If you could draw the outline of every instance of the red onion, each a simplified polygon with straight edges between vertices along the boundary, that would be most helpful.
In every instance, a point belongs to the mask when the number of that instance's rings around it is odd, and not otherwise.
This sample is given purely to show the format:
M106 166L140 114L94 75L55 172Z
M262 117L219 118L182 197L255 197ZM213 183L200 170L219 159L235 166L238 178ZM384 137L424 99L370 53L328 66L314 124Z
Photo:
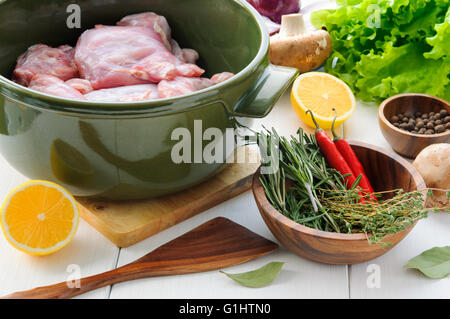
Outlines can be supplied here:
M294 13L298 13L300 9L299 0L247 0L260 14L269 18L273 21L277 23L281 23L281 16L287 14Z

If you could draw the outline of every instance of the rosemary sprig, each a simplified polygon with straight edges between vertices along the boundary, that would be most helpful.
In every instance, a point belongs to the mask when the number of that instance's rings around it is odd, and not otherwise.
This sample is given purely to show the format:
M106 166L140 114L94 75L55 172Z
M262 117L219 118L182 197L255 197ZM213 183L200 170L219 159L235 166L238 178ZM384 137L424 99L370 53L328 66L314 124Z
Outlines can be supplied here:
M336 189L345 188L342 181L336 183L327 172L328 168L324 159L319 150L315 140L299 131L299 140L292 136L290 140L284 137L280 137L275 130L269 131L265 129L265 133L258 133L258 145L259 143L263 163L268 163L274 152L278 152L279 164L279 172L262 175L261 182L268 194L269 201L282 212L288 213L287 209L286 186L286 178L295 183L297 192L301 197L309 199L315 217L318 216L324 220L325 224L324 229L332 229L336 232L340 232L340 228L334 220L323 207L317 195L315 188L320 185L325 184ZM309 149L304 147L304 143L315 145L315 150L311 152L312 148ZM294 197L289 197L290 202L293 203ZM320 218L306 218L313 221ZM321 180L317 184L317 179ZM278 190L281 186L282 191ZM283 194L283 196L274 196L279 195Z

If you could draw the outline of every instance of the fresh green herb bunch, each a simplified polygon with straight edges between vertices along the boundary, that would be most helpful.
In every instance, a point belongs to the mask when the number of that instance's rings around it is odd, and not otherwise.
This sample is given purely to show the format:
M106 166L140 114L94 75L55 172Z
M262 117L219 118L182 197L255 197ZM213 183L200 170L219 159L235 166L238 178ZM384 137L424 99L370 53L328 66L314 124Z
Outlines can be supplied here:
M371 243L381 243L383 238L389 234L394 234L401 231L414 224L415 221L428 217L429 210L424 209L424 194L418 191L410 192L405 192L402 190L395 190L391 191L374 193L375 196L389 195L393 197L388 199L368 202L368 197L366 202L361 203L352 196L349 196L347 191L339 192L324 190L322 199L323 205L335 219L339 221L342 226L342 232L351 233L365 233ZM361 195L356 194L357 198Z
M279 169L269 174L262 174L260 180L270 203L280 212L297 223L320 230L342 233L365 233L371 243L381 243L383 238L388 234L393 234L403 230L412 225L418 220L427 217L429 210L424 209L424 194L417 191L407 193L401 190L394 190L372 194L380 199L376 202L370 201L369 195L362 195L356 188L361 178L359 176L350 189L347 189L343 175L328 166L325 158L322 154L314 136L306 133L299 129L297 137L291 135L289 139L279 136L275 130L270 131L266 129L262 132L256 134L263 164L274 158L273 153L278 151ZM384 195L388 195L389 199L381 199ZM361 202L361 196L367 197Z
M270 131L266 130L262 133L258 133L258 142L263 163L268 163L274 152L278 152L279 162L279 169L272 174L264 174L260 179L269 200L278 210L295 221L322 230L340 232L340 227L322 206L316 190L318 187L333 190L345 190L346 188L341 174L328 166L325 159L320 150L314 137L304 133L300 128L298 132L298 139L292 136L289 140L281 135L280 137L274 129ZM289 190L286 192L286 178L290 181ZM310 209L305 210L306 206Z

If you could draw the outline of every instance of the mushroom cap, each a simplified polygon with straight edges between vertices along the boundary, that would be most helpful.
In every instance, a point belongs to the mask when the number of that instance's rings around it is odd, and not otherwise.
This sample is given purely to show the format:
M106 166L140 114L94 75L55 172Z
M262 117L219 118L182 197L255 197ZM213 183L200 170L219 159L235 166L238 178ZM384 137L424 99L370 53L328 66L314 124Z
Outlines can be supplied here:
M275 35L270 38L270 60L272 64L297 68L301 73L315 69L321 66L330 55L332 50L332 41L330 36L326 30L318 30L310 33L306 33L293 36L283 37L279 35Z
M438 143L430 145L422 150L418 155L413 163L414 166L422 176L428 188L433 188L442 189L442 191L436 190L433 191L433 196L427 199L427 206L440 207L449 206L449 201L446 195L446 191L450 189L450 143Z

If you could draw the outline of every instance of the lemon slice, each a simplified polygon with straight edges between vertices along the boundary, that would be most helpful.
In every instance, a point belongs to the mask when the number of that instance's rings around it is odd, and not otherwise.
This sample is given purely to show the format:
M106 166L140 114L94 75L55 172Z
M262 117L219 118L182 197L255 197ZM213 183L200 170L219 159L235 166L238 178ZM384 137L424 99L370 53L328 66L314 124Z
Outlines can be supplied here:
M56 184L46 181L34 180L22 184L11 191L6 198L0 212L0 222L4 233L8 241L16 248L24 252L34 255L47 255L55 252L63 248L71 241L76 232L79 221L79 214L77 205L71 194L62 187Z
M299 76L294 82L291 93L291 102L294 110L301 120L311 127L316 128L310 116L306 111L311 110L320 127L325 130L331 128L332 122L335 115L333 108L337 113L337 117L335 126L338 127L352 115L356 106L356 100L350 88L341 80L329 74L321 72L308 72Z

